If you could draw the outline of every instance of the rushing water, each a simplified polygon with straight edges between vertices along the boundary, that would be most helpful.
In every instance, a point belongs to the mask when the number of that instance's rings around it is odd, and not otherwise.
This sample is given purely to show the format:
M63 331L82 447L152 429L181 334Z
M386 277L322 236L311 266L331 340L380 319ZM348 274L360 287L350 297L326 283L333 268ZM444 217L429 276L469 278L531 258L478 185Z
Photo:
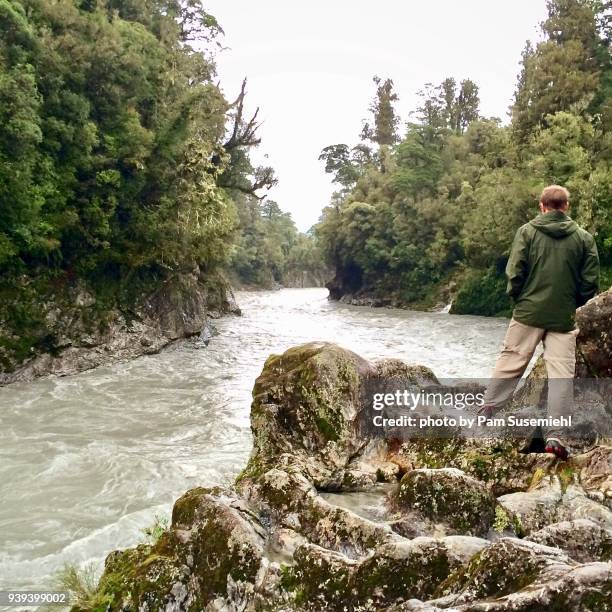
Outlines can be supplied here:
M249 409L251 387L267 356L304 341L332 340L370 359L389 356L430 366L440 377L487 377L507 323L501 319L354 307L329 302L323 289L288 289L275 292L246 292L236 295L244 313L241 318L229 317L216 322L219 333L205 349L190 341L180 342L164 352L65 378L49 378L0 388L0 589L38 589L48 586L53 575L66 563L99 565L110 550L133 545L143 539L141 529L150 525L156 515L168 516L174 499L193 486L228 483L245 464L250 450Z

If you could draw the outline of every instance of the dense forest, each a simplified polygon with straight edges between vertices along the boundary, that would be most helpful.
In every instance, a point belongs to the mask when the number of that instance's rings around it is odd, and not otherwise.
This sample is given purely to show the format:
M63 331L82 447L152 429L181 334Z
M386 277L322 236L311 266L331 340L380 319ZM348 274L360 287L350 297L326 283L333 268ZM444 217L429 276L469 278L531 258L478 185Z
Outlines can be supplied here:
M323 259L323 254L312 232L304 233L298 232L290 214L282 211L277 203L270 199L261 201L252 196L238 194L233 198L237 205L239 220L239 230L230 264L230 275L235 283L250 287L269 287L284 286L288 287L323 286L331 274Z
M244 282L267 285L319 276L322 265L312 237L299 234L289 217L261 196L276 181L272 168L252 166L248 152L259 144L257 114L245 115L245 85L234 102L224 99L213 61L220 46L221 26L196 0L0 0L0 358L5 366L38 351L53 350L58 341L49 330L49 302L60 300L75 283L83 283L94 296L100 322L105 311L116 307L127 309L140 295L176 274L195 270L209 284L229 272Z
M370 108L372 118L364 123L358 145L337 144L324 148L320 158L339 187L316 229L320 244L336 275L330 285L331 297L369 301L375 304L430 306L454 298L452 313L508 314L510 305L505 295L504 269L516 228L535 216L539 194L546 184L559 183L571 190L571 217L595 235L602 265L601 287L605 290L612 281L612 138L609 127L612 119L611 2L596 0L549 0L547 18L542 25L542 39L535 47L527 42L512 104L510 125L479 115L479 86L468 78L458 83L451 77L436 85L426 84L420 93L420 103L400 136L393 80L375 77L376 94Z

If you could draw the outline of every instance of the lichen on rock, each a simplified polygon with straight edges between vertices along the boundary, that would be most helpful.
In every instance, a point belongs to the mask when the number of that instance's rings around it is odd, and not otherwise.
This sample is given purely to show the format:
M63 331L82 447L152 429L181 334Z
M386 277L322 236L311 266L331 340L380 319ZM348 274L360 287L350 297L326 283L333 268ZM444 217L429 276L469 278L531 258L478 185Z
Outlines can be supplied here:
M144 545L108 556L98 590L108 599L109 609L149 611L160 610L194 610L201 609L217 599L227 598L228 585L239 585L245 597L252 598L258 574L262 568L265 532L253 510L232 492L218 488L209 489L199 488L187 492L174 504L171 528L153 545Z
M612 528L603 526L587 518L572 520L567 520L551 524L530 534L526 539L537 543L558 548L566 552L572 559L581 563L586 563L596 561L612 561Z
M455 468L420 468L408 472L401 480L395 499L396 505L401 509L405 509L424 516L435 521L441 521L462 535L485 535L492 525L495 517L495 498L485 484Z

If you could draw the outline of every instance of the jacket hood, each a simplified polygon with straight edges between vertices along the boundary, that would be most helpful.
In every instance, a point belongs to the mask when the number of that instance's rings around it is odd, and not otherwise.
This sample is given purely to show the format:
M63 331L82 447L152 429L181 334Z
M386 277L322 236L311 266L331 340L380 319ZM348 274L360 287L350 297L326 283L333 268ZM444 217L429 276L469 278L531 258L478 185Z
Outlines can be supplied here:
M554 238L559 239L574 233L578 228L577 224L568 216L563 212L554 210L541 214L530 222L536 229Z

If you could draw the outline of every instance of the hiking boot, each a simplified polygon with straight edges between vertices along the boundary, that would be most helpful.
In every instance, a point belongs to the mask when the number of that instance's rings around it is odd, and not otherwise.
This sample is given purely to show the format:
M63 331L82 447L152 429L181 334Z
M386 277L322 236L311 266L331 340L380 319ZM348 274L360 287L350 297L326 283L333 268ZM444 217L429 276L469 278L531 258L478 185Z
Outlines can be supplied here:
M556 440L548 440L546 443L545 452L548 453L553 454L562 461L566 461L569 457L569 450Z
M546 443L543 438L539 437L534 437L522 448L519 451L519 453L524 454L538 454L548 452L546 449Z

